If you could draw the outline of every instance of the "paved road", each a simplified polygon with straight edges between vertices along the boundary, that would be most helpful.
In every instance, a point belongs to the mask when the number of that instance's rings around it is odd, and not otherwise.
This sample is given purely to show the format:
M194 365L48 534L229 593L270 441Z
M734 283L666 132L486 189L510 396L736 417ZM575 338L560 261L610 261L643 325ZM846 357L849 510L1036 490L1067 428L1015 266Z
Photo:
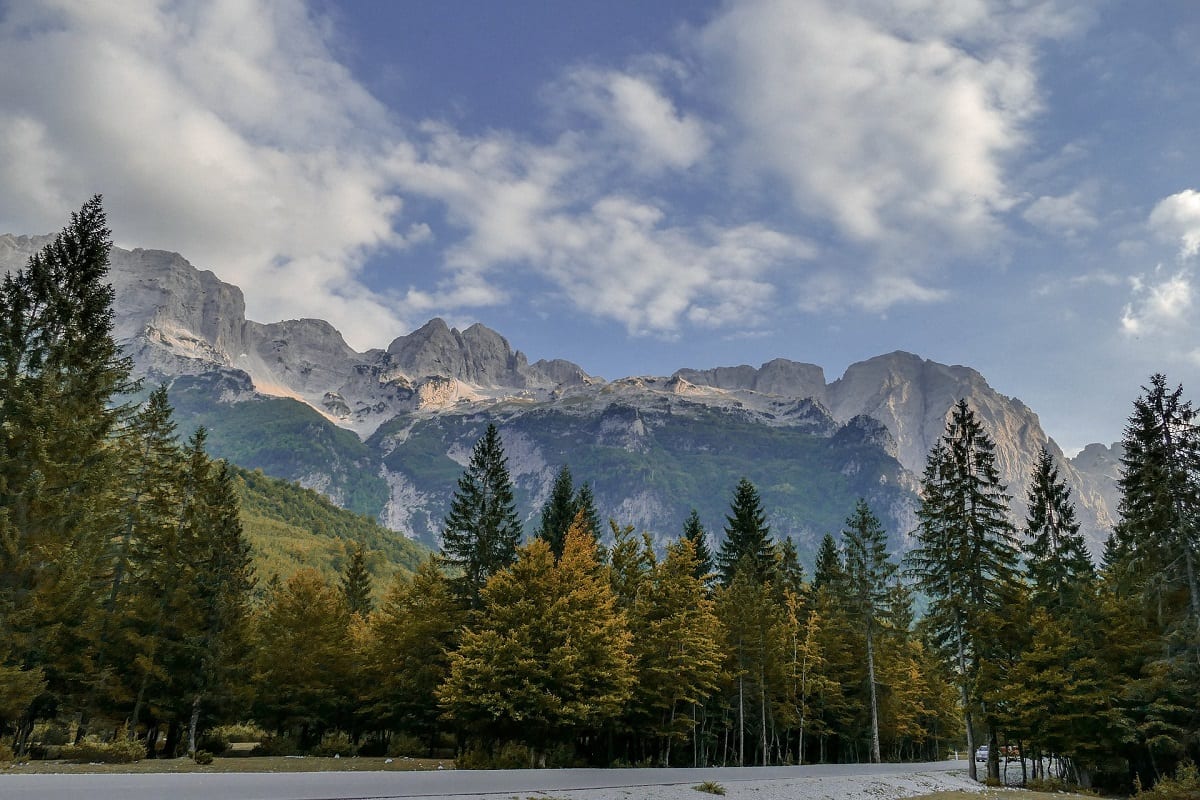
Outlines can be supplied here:
M240 773L212 773L100 775L0 775L0 797L4 800L44 800L48 798L81 798L85 800L220 800L236 798L243 800L387 800L391 798L452 798L456 796L496 795L498 799L528 793L695 783L711 779L726 784L737 781L794 779L802 777L899 774L964 769L965 761L949 761L919 764L863 764L786 767L631 769L505 770L408 772Z

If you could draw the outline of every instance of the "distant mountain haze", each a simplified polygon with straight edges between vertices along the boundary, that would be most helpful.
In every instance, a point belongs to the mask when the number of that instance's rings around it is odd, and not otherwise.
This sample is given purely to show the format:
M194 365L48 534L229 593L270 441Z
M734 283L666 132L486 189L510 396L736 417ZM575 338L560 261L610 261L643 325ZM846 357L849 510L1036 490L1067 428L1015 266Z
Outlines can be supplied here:
M1094 443L1069 460L1022 401L996 392L973 368L943 365L900 351L852 364L840 378L827 383L822 367L776 358L760 365L678 369L673 375L602 380L567 360L530 362L498 333L478 323L459 332L438 318L380 348L357 353L329 323L312 318L264 324L246 319L243 292L172 252L114 248L111 257L117 335L149 384L168 383L182 429L200 422L211 428L213 454L322 491L336 503L372 516L392 529L435 546L458 474L489 420L500 427L522 511L530 531L556 472L565 462L578 481L592 484L601 516L650 531L659 542L678 536L692 507L717 541L735 484L743 475L758 485L776 537L794 536L803 554L811 554L823 533L838 531L859 496L865 497L890 529L894 549L904 549L914 522L919 476L955 401L965 397L996 443L997 465L1009 489L1017 525L1024 519L1027 482L1039 449L1045 446L1058 461L1095 556L1115 517L1120 449ZM1 235L0 269L20 268L50 237Z

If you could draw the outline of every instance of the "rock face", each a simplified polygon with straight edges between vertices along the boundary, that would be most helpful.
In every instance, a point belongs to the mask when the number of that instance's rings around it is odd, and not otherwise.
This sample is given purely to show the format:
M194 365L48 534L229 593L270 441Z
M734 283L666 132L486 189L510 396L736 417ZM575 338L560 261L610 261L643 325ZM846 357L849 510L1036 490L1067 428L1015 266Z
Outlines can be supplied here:
M840 525L848 485L882 505L891 524L901 535L912 528L918 478L956 400L966 398L996 443L997 464L1013 498L1015 522L1022 521L1028 476L1040 447L1054 455L1077 500L1079 515L1096 554L1115 513L1118 451L1092 444L1070 462L1041 428L1037 415L1018 400L998 393L972 368L939 364L899 351L851 365L841 377L828 384L822 367L781 359L754 366L681 369L669 377L631 377L605 382L564 360L529 362L499 334L477 323L460 332L437 318L383 348L357 353L328 322L308 318L263 324L246 319L242 291L168 251L113 249L111 262L117 336L134 358L138 373L174 385L188 413L209 426L243 463L319 488L350 507L370 513L405 533L433 541L457 476L484 419L500 423L529 516L535 513L559 465L569 463L579 479L593 481L601 512L665 535L676 533L689 505L708 509L710 525L719 528L733 482L767 462L776 464L758 479L769 482L777 531L814 544L819 535ZM252 441L269 400L275 436L320 443L325 457L279 455L279 447ZM0 269L19 267L51 237L0 236ZM812 471L841 475L835 488ZM340 465L335 475L321 465L331 459Z

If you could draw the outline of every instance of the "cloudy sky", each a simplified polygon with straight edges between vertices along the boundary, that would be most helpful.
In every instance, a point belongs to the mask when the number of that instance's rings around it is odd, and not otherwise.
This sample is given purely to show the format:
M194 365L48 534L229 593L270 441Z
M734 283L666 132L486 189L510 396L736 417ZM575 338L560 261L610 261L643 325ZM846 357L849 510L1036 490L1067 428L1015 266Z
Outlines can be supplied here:
M999 391L1025 400L1064 449L1118 438L1139 385L1158 370L1199 398L1200 134L1200 5L1193 0L1044 2L1039 0L450 0L435 2L0 0L0 232L50 233L92 193L103 192L118 245L171 249L244 289L253 319L326 317L359 349L379 347L437 315L460 327L480 320L532 358L566 358L605 378L788 358L821 364L831 380L853 362L898 349L979 369Z

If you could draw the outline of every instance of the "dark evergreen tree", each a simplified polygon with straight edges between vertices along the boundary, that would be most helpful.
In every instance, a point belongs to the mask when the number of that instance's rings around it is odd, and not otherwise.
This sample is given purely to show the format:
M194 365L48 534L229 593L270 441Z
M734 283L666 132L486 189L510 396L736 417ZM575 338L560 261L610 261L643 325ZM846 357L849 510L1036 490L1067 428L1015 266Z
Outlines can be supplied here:
M1122 491L1119 522L1114 531L1112 545L1106 549L1106 558L1115 563L1118 585L1140 592L1151 606L1171 612L1173 595L1184 597L1176 616L1189 619L1194 638L1200 640L1200 563L1200 529L1195 522L1200 518L1200 432L1191 403L1182 399L1182 386L1169 391L1165 376L1156 374L1136 402L1125 432L1122 473L1118 482ZM1159 621L1165 628L1174 622L1164 617Z
M828 588L836 593L839 589L845 573L842 554L833 535L826 533L823 537L816 556L814 566L813 590Z
M1008 496L995 465L994 444L963 399L953 408L945 433L930 454L922 480L921 505L918 511L917 546L909 555L908 563L921 591L930 598L928 622L940 645L948 650L955 666L970 750L974 751L974 725L984 689L980 681L983 663L998 652L997 632L1004 618L1004 610L1015 601L1018 544L1008 514ZM992 754L988 763L988 776L999 780L994 720L988 718ZM976 775L974 760L967 765L972 778Z
M1029 490L1025 551L1028 574L1032 588L1032 602L1055 613L1060 609L1076 607L1081 599L1081 593L1094 577L1094 570L1077 522L1069 489L1060 477L1052 456L1044 447L1035 465Z
M798 599L802 599L807 595L806 576L803 566L800 562L797 548L793 539L788 535L779 548L779 560L776 571L776 581L781 591L786 590L792 592Z
M777 557L775 545L770 538L770 531L758 492L749 480L742 478L737 485L725 529L726 537L717 553L717 563L722 585L729 586L744 557L749 559L751 573L760 583L764 583L772 577Z
M702 524L696 510L692 509L690 514L684 524L683 537L692 543L696 564L696 577L708 583L712 575L714 565L712 554L707 541L707 533Z
M0 637L9 644L11 665L44 670L48 690L59 699L81 708L92 691L92 623L108 584L106 564L111 542L119 536L117 492L118 454L108 441L130 411L117 400L135 387L129 379L130 363L113 339L112 288L105 282L111 242L99 196L86 203L59 235L31 259L24 269L6 275L0 285Z
M202 515L195 519L197 527L187 539L194 550L195 566L188 608L191 627L185 638L190 664L189 674L184 677L185 701L190 693L187 752L194 756L202 706L206 705L210 720L223 713L231 721L239 719L246 710L247 688L244 678L250 663L250 606L256 583L250 547L244 536L237 492L229 465L223 461L209 471L199 493L203 494Z
M576 514L582 513L582 524L585 530L590 532L592 536L598 540L600 529L600 522L591 485L586 483L579 487L574 498L574 505Z
M542 508L540 524L536 536L549 544L555 558L560 558L567 531L573 521L577 510L576 497L571 473L568 466L563 465L557 474L552 485L550 496Z
M515 505L513 490L499 433L494 424L489 423L485 433L475 446L468 466L461 477L443 528L442 556L444 563L457 573L451 579L459 598L471 608L480 608L480 590L492 574L514 562L522 533Z
M347 563L341 579L341 588L351 613L356 614L365 619L373 609L371 576L366 564L365 545L361 542L356 542L349 550Z
M871 758L876 764L881 761L876 670L876 645L879 634L891 613L889 606L892 599L891 581L898 567L890 560L887 550L887 537L880 523L864 500L860 499L853 514L847 519L843 535L845 543L845 582L850 615L864 637L870 708L871 740Z

